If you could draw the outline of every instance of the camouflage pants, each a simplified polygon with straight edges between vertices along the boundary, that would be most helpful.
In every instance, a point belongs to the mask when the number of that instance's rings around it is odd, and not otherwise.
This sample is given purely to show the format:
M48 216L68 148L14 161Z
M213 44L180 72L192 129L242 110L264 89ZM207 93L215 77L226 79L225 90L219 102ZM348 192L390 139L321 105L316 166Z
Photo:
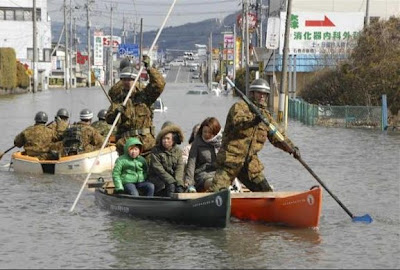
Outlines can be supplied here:
M155 145L155 139L153 134L149 133L145 135L138 135L137 138L139 138L143 145L142 154L146 155ZM124 148L126 141L129 137L117 137L116 148L119 155L119 156L123 155L124 151Z
M264 181L266 181L265 177L263 173L264 167L256 154L254 154L248 157L241 157L221 149L220 153L218 153L216 163L217 169L214 177L213 182L209 190L215 192L221 190L219 189L228 188L236 177L249 189L252 191L261 191L264 189L259 185Z

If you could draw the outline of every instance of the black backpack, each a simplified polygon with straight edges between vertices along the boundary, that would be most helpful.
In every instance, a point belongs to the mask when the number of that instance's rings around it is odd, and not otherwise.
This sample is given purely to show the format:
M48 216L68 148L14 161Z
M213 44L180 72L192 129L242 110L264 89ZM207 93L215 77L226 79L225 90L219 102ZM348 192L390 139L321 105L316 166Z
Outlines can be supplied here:
M77 126L73 126L65 130L63 138L63 142L64 150L67 156L71 155L75 155L80 153L83 152L81 131L81 127Z

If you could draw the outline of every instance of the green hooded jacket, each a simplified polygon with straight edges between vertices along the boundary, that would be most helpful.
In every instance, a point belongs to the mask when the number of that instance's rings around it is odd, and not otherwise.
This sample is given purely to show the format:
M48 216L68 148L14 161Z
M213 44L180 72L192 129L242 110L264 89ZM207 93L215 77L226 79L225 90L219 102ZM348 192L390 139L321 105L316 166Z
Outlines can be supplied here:
M116 192L124 189L123 185L127 183L137 183L145 181L147 178L147 173L148 167L146 161L144 157L140 156L134 159L129 155L128 150L130 146L134 145L138 145L142 146L142 144L138 138L132 138L128 139L124 147L124 154L119 157L116 161L112 172L112 176Z

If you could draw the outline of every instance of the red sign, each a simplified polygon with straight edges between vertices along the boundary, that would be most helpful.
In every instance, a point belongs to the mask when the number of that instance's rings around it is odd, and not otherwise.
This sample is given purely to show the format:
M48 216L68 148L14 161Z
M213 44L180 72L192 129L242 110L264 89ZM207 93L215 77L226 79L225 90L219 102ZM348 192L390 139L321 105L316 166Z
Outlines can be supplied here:
M257 17L256 13L250 13L249 11L248 16L248 21L249 29L253 30L254 29L256 28L257 24ZM242 14L239 14L237 17L237 24L240 26L238 27L242 27Z

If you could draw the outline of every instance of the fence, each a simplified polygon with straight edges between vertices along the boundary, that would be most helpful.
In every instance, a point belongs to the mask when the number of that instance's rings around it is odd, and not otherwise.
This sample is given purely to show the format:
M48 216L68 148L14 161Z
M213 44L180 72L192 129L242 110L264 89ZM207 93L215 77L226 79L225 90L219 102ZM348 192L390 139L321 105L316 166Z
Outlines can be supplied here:
M288 116L301 122L307 125L320 125L334 127L350 127L377 128L381 128L382 124L382 108L379 106L341 106L319 105L311 104L297 98L295 99L289 99Z

